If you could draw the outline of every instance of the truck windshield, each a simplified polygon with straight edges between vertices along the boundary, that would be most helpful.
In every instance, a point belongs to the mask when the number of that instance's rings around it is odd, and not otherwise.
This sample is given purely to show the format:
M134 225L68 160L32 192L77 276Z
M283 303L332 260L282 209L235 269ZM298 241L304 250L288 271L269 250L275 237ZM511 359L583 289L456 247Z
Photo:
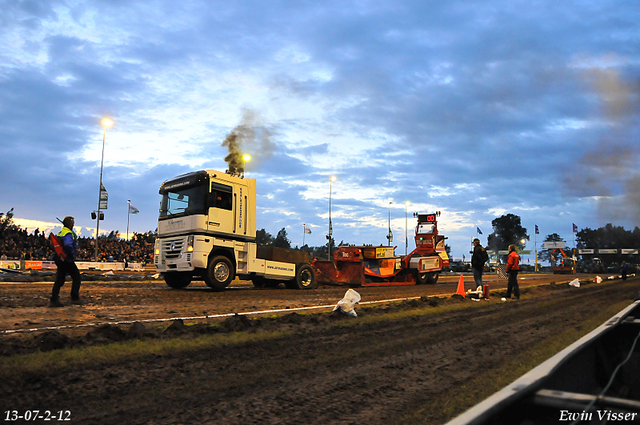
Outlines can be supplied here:
M170 217L178 215L206 214L206 202L208 190L206 183L198 185L178 188L164 192L162 196L160 211L160 217Z

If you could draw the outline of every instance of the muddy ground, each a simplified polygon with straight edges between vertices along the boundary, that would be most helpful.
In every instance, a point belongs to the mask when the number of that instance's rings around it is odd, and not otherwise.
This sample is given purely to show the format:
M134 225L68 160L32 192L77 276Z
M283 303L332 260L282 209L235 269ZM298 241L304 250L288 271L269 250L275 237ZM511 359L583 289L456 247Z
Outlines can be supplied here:
M0 415L7 410L29 410L70 411L72 424L381 424L396 423L429 400L465 384L484 370L500 368L505 362L569 328L581 329L583 321L603 306L633 299L640 288L638 278L592 283L592 277L582 276L579 289L566 284L572 277L522 275L523 299L503 302L504 282L488 277L492 290L490 301L474 301L451 296L457 288L459 276L444 277L439 285L356 289L362 296L362 304L356 307L357 319L330 311L347 289L326 286L313 290L256 289L240 282L225 292L216 293L199 284L177 292L156 281L85 281L81 293L88 304L54 309L47 307L51 283L0 283L0 350L5 358L37 350L42 351L136 339L195 338L203 334L284 332L282 337L259 342L233 344L177 355L156 354L126 361L87 368L73 367L41 374L25 374L0 381ZM435 313L398 318L391 313L425 308ZM429 413L430 423L443 423L449 419L437 410ZM442 307L471 303L475 308L448 310ZM367 304L377 300L403 299L403 301ZM369 316L383 319L367 323ZM68 285L61 293L68 298Z

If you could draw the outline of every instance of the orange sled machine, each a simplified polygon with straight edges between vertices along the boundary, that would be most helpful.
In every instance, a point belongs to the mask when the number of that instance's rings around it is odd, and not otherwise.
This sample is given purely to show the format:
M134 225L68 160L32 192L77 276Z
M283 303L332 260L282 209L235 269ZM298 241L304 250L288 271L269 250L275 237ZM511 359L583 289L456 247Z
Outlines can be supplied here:
M389 246L340 246L333 253L333 261L315 259L312 263L316 273L316 279L319 283L355 286L379 286L398 285L435 284L442 269L449 266L449 259L445 250L445 241L446 237L439 235L437 225L440 212L431 214L414 214L418 220L415 232L416 249L405 256L395 256L395 247Z

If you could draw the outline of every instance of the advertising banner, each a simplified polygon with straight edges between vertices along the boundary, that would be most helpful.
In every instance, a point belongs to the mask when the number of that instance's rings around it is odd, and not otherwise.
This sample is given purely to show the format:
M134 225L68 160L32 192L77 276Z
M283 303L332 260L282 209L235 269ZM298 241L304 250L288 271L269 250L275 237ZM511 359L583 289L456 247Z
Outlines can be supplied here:
M107 209L108 197L108 193L105 187L101 184L99 206L100 209L105 210Z
M20 269L20 260L0 260L0 268L12 269L16 270Z
M116 262L76 262L78 269L83 270L106 270L104 271L111 270L124 270L124 263Z

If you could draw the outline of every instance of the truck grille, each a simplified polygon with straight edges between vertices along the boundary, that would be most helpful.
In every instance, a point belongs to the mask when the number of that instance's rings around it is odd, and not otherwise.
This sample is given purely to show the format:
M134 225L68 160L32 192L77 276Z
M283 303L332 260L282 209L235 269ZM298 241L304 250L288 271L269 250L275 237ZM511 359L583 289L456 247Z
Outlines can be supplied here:
M165 240L161 242L161 254L164 258L169 259L174 259L179 257L181 252L184 248L185 242L184 238L175 239Z

